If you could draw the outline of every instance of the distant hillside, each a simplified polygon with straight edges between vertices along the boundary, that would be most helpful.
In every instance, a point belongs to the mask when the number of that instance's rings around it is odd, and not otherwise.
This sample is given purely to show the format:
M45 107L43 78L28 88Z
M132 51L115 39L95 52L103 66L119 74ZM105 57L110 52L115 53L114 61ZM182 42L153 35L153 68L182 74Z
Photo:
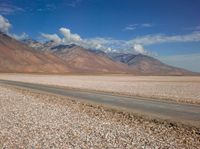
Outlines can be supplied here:
M40 52L36 51L16 40L10 37L3 33L0 33L0 72L29 72L52 73L66 73L71 71L71 69L65 65L65 63L56 56L54 54L47 52Z
M126 64L124 64L120 62L116 62L111 59L106 55L101 55L94 53L89 50L86 49L79 46L73 45L64 46L62 45L55 47L51 48L51 49L55 55L56 55L66 62L66 63L78 72L104 72L123 73L130 73L130 71Z
M31 41L31 40L20 42L10 37L3 33L0 33L0 72L11 72L46 73L126 73L130 72L125 64L120 62L116 62L106 56L102 56L95 54L88 50L75 45L69 46L60 46L62 45L55 46L54 43L49 42L45 44L42 44L36 41ZM28 46L23 43L29 43L29 46Z
M135 73L145 75L195 75L198 73L194 73L190 71L183 69L167 65L156 59L152 57L144 55L139 54L137 55L131 54L115 53L111 53L108 55L114 59L114 60L119 61L128 65L130 69L134 71Z
M66 65L72 69L71 71L73 72L102 73L130 73L136 75L196 75L198 74L187 70L167 65L156 59L152 57L145 55L138 54L138 55L133 54L115 53L106 53L100 50L96 50L86 49L82 47L78 46L74 44L66 45L58 45L51 41L47 42L43 44L33 41L29 41L25 43L39 51L47 51L54 54L62 60L63 60Z

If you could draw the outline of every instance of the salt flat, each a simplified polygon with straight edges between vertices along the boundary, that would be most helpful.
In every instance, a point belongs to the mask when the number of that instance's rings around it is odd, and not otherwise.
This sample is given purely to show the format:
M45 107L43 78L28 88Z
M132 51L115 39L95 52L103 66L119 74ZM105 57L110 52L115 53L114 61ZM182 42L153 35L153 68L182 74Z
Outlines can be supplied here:
M172 76L141 76L119 75L61 75L45 75L23 74L0 74L0 79L19 81L34 83L63 86L67 87L84 89L101 91L110 92L127 95L136 96L155 98L162 99L172 100L180 102L195 103L200 103L200 77Z

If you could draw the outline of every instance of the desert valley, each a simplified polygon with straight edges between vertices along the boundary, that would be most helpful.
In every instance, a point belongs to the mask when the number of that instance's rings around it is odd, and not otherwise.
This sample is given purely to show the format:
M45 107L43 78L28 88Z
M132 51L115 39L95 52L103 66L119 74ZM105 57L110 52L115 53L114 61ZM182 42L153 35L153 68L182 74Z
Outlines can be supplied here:
M199 75L193 72L167 65L151 57L144 55L138 54L138 55L118 53L104 53L103 51L91 50L75 45L58 45L51 41L44 44L34 41L29 40L21 42L14 39L3 33L0 33L0 37L1 41L0 45L1 55L1 59L0 71L5 73L6 72L31 73L47 73L68 74L72 73L101 74L122 74L145 75L173 75L177 76L186 75Z
M70 147L81 146L86 148L93 147L97 147L109 148L114 146L123 148L142 147L141 144L151 147L157 147L161 146L170 147L172 143L175 148L186 146L195 148L200 145L198 131L197 127L199 123L194 127L190 127L186 122L184 127L179 123L167 120L167 118L155 120L154 115L147 118L145 113L126 112L120 113L119 108L110 108L86 102L77 101L72 97L62 97L57 95L49 96L48 94L3 83L1 86L1 116L1 123L0 144L13 148L26 145L27 148L34 146L40 148L47 147L52 145L56 147ZM200 78L197 73L174 67L165 64L151 57L143 55L136 55L117 53L107 53L85 49L79 46L73 45L53 45L53 42L42 44L35 41L18 41L2 33L1 32L0 37L1 64L0 67L0 80L18 81L23 82L57 86L67 89L77 89L85 91L99 91L116 95L122 95L132 97L141 97L147 100L155 99L168 102L169 101L180 103L195 104L199 106L200 100ZM177 138L182 137L182 142ZM131 118L127 118L127 114L131 116ZM154 141L161 137L160 141ZM62 146L59 142L65 142ZM17 132L21 132L20 137ZM65 134L62 134L64 128ZM138 138L133 140L134 136ZM170 123L174 123L172 127ZM49 141L45 140L49 137ZM173 138L173 142L169 141ZM120 140L123 138L127 140Z
M41 0L29 3L12 0L8 2L3 0L0 4L0 131L0 148L7 149L24 148L28 149L69 148L89 148L150 149L166 148L179 149L200 149L200 69L193 66L197 66L200 35L199 26L185 27L181 31L177 31L180 27L173 22L173 27L164 28L166 23L130 23L119 32L123 22L128 22L133 19L144 18L148 20L148 16L153 16L150 20L157 18L164 20L162 16L169 17L164 10L168 7L175 15L175 9L158 2L154 6L149 4L149 10L144 3L126 0L123 4L113 0L116 6L111 5L100 0L92 2L85 0L62 0L49 2ZM84 38L67 28L61 27L58 33L50 34L42 33L47 31L52 32L65 21L84 34ZM30 31L30 36L24 32L21 36L12 32L14 26L10 23L10 19L18 25L17 33L23 31ZM187 5L196 10L195 5L184 0L182 8L189 9ZM172 16L174 21L185 15L176 12L178 16ZM20 22L21 18L29 20L25 26L24 21ZM187 34L177 34L185 31L192 31ZM173 7L180 5L177 0ZM40 37L36 36L36 32L40 32ZM165 60L158 55L165 55ZM118 18L122 19L117 22L113 21ZM109 37L111 34L118 38ZM167 30L165 34L159 32ZM168 31L174 34L167 35ZM138 8L144 8L140 10L136 8L135 3ZM163 10L157 10L160 6ZM153 35L154 31L159 33ZM93 34L97 35L94 39ZM80 9L75 11L76 7ZM123 12L118 10L122 8ZM14 17L23 15L23 17ZM188 51L189 47L192 52ZM158 49L154 51L150 49Z

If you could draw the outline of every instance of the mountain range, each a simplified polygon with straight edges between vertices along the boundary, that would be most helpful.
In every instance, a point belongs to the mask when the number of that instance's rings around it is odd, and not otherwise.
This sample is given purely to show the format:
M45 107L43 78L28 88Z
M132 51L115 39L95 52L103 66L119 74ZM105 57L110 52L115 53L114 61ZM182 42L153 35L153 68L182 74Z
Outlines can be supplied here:
M74 44L66 45L58 45L51 41L45 43L41 43L32 39L28 39L21 41L16 40L9 36L3 33L0 33L0 72L32 73L57 73L61 74L78 73L92 73L90 74L99 73L129 74L140 75L196 75L196 73L183 69L167 65L156 59L152 57L145 55L140 54L120 53L106 53L100 50L96 50L86 49L80 46Z
M192 72L184 69L175 67L165 64L162 62L152 57L145 55L139 54L135 55L133 54L115 53L110 53L109 55L115 60L127 64L131 70L135 72L136 74L149 75L189 75L196 74Z
M33 73L33 72L40 73L59 73L64 72L66 73L71 71L71 69L61 60L56 56L55 55L50 53L51 52L43 52L37 51L22 43L21 42L14 39L3 33L0 33L0 72L14 72Z

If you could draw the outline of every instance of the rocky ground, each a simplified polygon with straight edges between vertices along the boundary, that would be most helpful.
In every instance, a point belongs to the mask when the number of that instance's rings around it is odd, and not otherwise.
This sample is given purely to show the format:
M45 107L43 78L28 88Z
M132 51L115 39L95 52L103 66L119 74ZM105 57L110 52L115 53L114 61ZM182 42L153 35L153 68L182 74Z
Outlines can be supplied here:
M35 93L29 90L5 86L0 86L0 148L44 148L121 148L180 148L182 149L187 148L196 149L200 148L200 131L196 128L183 127L163 122L146 120L130 113L122 112L100 106L96 106L82 103L74 99L39 93Z
M195 103L200 104L200 77L176 76L141 76L119 75L92 75L94 76L88 75L44 75L22 74L0 74L0 79L12 80L44 84L62 86L67 87L102 91L133 96L138 96L152 98L170 100L180 102Z

